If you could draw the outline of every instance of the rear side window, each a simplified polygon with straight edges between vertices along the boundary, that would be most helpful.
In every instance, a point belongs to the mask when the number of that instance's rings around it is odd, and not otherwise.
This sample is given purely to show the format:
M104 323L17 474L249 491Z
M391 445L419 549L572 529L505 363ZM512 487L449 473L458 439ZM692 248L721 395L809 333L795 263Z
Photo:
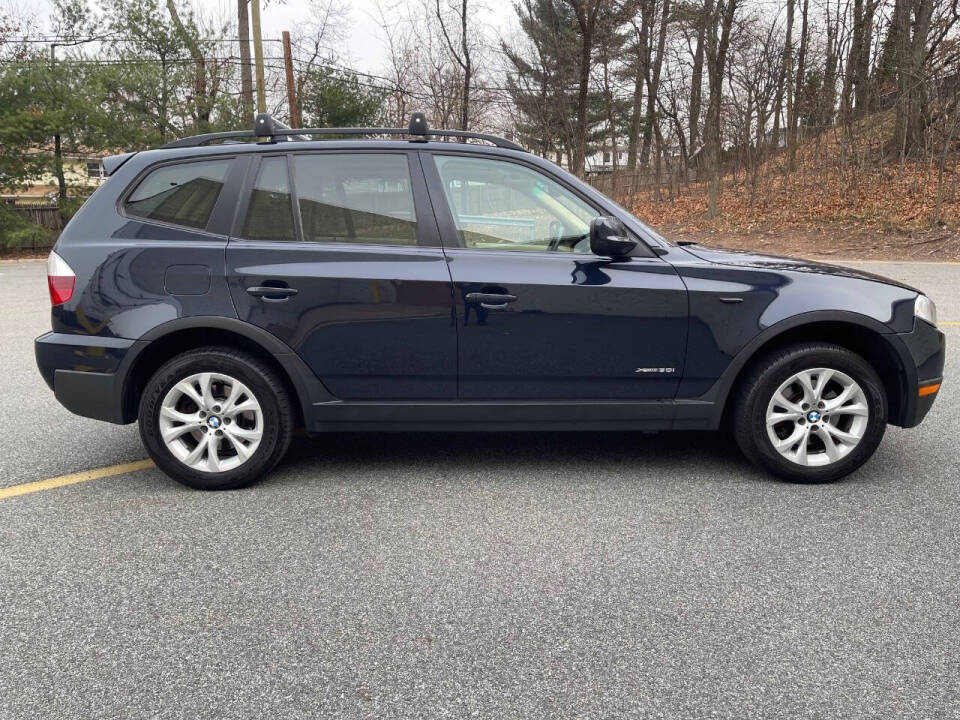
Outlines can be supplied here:
M331 154L299 155L294 157L294 175L304 237L306 241L400 245L417 245L417 225L407 155L390 154L356 153L352 154Z
M294 227L286 157L266 157L261 163L252 192L242 232L242 237L257 240L277 240L292 241L296 239Z
M127 198L124 208L127 215L199 229L205 228L221 191L232 159L217 160L165 165L150 172Z

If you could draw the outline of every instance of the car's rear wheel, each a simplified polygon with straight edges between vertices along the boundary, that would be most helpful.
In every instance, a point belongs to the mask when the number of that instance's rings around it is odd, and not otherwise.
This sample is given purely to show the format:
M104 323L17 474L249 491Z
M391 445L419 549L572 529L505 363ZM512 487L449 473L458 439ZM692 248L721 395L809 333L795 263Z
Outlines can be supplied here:
M160 368L148 381L141 398L139 418L141 436L150 455L161 469L177 481L197 489L212 490L233 489L249 485L271 469L281 459L289 444L293 428L293 417L287 388L273 370L253 356L227 348L204 348L174 357Z
M781 349L762 359L739 385L733 419L736 441L750 461L783 478L800 482L828 482L844 477L857 469L871 457L882 439L886 428L887 402L883 385L876 372L862 357L842 347L823 343L804 343Z

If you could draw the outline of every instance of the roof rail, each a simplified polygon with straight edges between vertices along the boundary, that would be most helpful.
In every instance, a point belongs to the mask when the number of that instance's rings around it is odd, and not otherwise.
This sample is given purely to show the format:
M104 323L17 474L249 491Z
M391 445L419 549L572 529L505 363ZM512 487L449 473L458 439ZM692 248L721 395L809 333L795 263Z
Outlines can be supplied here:
M178 139L165 144L161 148L181 148L202 146L218 140L232 140L244 138L266 138L266 142L308 140L310 136L334 136L405 135L410 136L410 142L428 142L432 136L468 138L482 140L501 148L520 151L524 151L523 147L509 140L493 135L460 130L429 130L424 113L413 113L408 128L301 128L293 129L264 113L256 116L253 129L202 134Z

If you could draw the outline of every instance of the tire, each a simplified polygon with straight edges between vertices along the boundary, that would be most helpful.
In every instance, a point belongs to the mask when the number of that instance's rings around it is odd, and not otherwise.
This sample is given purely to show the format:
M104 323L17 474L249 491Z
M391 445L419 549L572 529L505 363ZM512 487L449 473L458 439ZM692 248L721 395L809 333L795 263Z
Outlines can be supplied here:
M287 386L271 368L253 356L227 347L206 347L184 353L169 360L149 379L141 396L139 411L139 433L151 458L168 476L189 487L201 490L230 490L250 485L272 469L282 458L289 446L294 426L293 407Z
M835 481L857 470L872 456L884 436L887 422L887 398L882 382L873 368L859 355L834 344L808 342L779 349L762 358L738 385L732 417L735 440L745 456L754 464L786 480L803 483L819 483Z

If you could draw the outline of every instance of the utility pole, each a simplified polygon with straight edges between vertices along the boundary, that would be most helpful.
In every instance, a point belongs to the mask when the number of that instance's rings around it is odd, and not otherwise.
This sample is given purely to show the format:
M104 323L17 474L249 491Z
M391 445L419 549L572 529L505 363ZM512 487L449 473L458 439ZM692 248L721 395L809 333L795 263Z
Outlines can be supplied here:
M254 97L251 60L250 55L249 18L247 4L249 0L238 0L238 30L241 65L241 102L245 119L250 124L253 120Z
M282 33L282 39L288 98L290 121L291 128L298 128L300 125L293 69L290 36L289 32L285 30Z
M256 70L257 94L257 109L258 113L266 113L265 85L263 61L263 55L260 14L259 0L251 0L252 18L254 41L254 49Z

